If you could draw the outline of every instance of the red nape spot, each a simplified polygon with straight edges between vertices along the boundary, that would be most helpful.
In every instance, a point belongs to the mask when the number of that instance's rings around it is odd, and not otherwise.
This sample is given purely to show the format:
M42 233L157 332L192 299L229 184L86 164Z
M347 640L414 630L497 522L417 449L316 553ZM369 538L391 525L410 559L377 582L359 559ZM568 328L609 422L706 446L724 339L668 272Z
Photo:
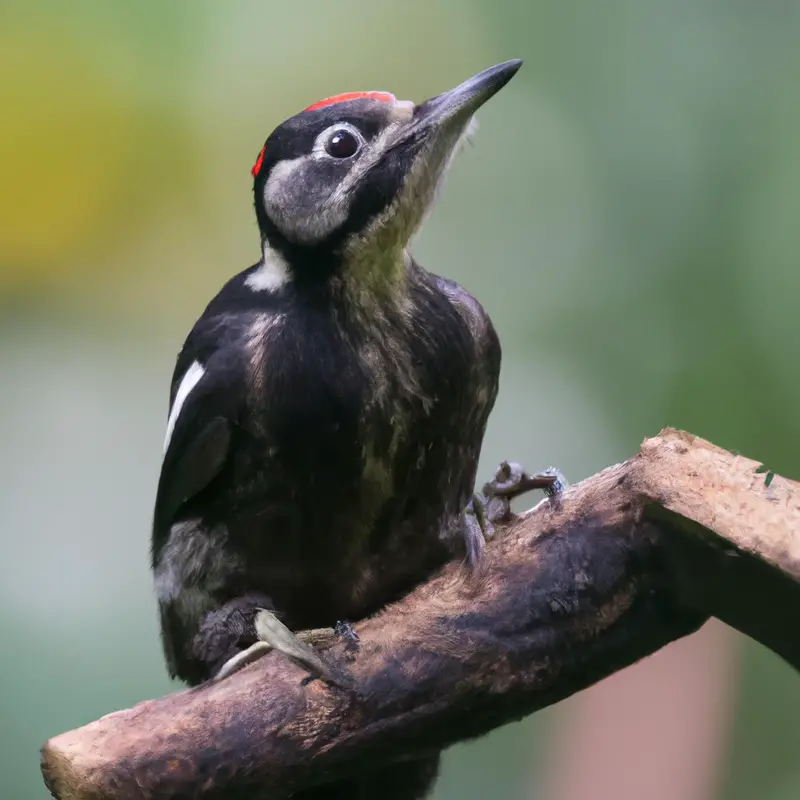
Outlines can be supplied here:
M260 152L255 163L251 169L251 173L254 178L258 175L262 166L264 155L266 148L266 144Z
M326 98L317 102L305 109L305 111L311 111L315 110L346 101L358 99L371 99L386 102L396 102L396 98L392 93L381 91L366 91L362 92L349 92Z

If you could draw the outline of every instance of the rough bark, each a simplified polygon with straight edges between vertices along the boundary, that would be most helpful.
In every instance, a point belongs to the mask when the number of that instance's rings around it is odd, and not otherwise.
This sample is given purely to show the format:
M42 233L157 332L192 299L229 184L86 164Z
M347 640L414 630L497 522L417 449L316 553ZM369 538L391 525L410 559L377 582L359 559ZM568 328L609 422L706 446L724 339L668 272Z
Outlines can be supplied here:
M150 798L280 798L300 788L481 735L568 696L697 629L710 616L717 616L800 667L800 494L796 483L776 475L769 485L758 463L725 451L689 434L668 429L644 443L638 455L598 474L514 520L487 549L483 571L472 577L455 563L400 602L356 626L361 645L355 654L336 643L324 656L350 675L352 692L305 680L302 670L274 653L227 679L135 706L49 740L42 750L42 771L53 796L67 800Z

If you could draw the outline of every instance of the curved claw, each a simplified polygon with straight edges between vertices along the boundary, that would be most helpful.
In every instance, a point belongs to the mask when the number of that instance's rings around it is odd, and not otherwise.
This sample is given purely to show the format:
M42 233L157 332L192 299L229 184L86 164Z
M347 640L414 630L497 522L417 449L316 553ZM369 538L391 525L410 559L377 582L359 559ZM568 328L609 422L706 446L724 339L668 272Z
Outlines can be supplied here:
M551 466L539 472L533 478L551 479L551 484L546 487L542 487L545 494L549 497L553 497L564 492L569 488L569 484L564 475L558 468Z
M333 633L335 637L343 639L346 645L346 649L351 650L357 650L360 642L360 637L351 623L340 619L333 628Z

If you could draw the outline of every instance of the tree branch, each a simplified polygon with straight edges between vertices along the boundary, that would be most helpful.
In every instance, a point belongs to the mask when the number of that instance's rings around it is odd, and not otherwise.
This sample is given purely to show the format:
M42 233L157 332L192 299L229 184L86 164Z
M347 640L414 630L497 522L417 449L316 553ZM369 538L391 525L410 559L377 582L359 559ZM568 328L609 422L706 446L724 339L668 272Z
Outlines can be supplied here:
M42 772L53 795L64 800L150 798L278 798L304 787L375 767L385 761L423 754L484 733L571 695L699 627L712 614L756 639L800 669L800 494L796 483L776 476L768 487L756 462L729 453L688 434L668 429L644 443L638 456L604 471L516 519L487 549L484 569L475 577L455 563L398 603L356 626L361 645L354 655L337 643L325 655L349 673L356 691L348 692L314 680L305 684L303 671L274 653L227 679L144 703L51 739L42 750Z

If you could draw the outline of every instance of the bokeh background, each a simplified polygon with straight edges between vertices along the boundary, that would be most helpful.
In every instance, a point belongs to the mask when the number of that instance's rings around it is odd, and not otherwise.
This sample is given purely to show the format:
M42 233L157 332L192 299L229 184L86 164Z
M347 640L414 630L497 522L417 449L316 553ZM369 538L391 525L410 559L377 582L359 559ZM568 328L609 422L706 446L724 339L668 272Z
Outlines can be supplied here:
M224 279L259 258L249 169L272 126L317 99L345 90L384 88L417 102L496 62L522 56L525 68L480 114L481 131L454 169L440 202L413 249L422 263L463 283L481 299L496 321L505 350L501 392L484 447L483 478L501 458L517 458L533 468L555 463L574 481L634 453L641 440L668 424L688 429L797 477L800 392L798 298L800 291L800 4L785 0L584 0L249 1L7 2L0 4L0 797L45 798L38 771L38 748L47 737L143 699L172 691L161 658L147 558L150 515L160 463L171 369L186 331ZM448 753L436 798L784 800L800 796L800 696L796 676L773 655L713 622L703 631L559 706Z

